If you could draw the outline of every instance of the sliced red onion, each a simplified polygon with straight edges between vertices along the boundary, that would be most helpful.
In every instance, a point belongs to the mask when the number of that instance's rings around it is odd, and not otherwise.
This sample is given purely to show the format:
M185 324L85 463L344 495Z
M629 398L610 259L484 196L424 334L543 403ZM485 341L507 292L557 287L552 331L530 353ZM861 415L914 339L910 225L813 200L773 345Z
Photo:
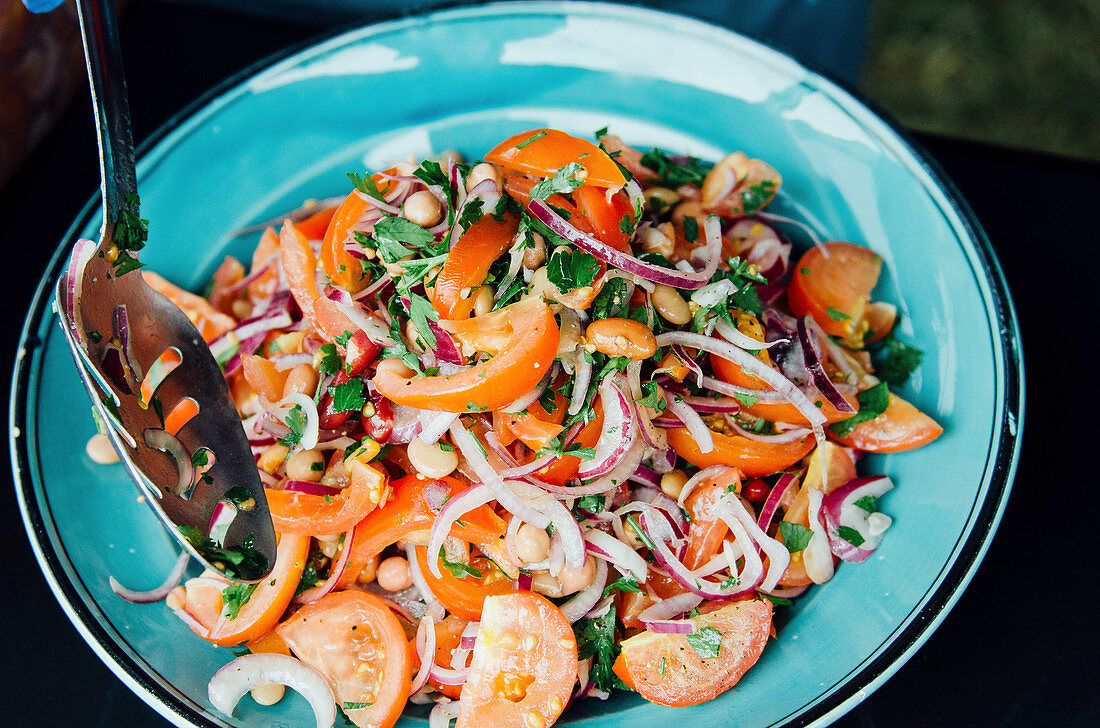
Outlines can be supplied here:
M648 607L640 613L638 618L643 624L648 622L662 620L669 620L685 614L696 607L703 601L702 597L686 592L658 602Z
M276 357L271 360L277 371L286 371L302 364L313 364L313 354L302 352L304 353L296 353L286 354Z
M777 509L788 489L797 483L802 473L800 471L784 473L778 480L771 490L762 508L758 518L758 524L761 530L765 532L769 530L772 520Z
M600 385L599 390L604 414L603 429L595 447L595 455L589 460L583 461L578 469L578 475L583 479L597 478L610 472L621 462L626 454L634 445L637 435L634 409L629 399L622 391L618 376L607 377Z
M633 482L648 486L659 487L661 477L656 471L641 464L629 478Z
M708 581L686 567L678 557L669 549L668 542L672 540L672 530L663 518L654 518L651 512L643 512L640 517L639 524L653 543L654 547L651 552L660 564L676 582L693 594L711 600L729 600L753 592L760 583L763 577L762 563L754 549L748 549L746 556L746 563L736 582L725 588L714 582ZM736 537L748 544L750 537L739 519L731 518L726 522Z
M727 421L736 432L741 436L750 440L775 444L783 444L797 441L807 436L812 434L812 430L804 427L798 427L775 434L771 434L767 435L753 432L745 429L731 419Z
M750 398L756 402L767 404L781 404L789 401L784 395L774 390L762 390L743 387L705 376L700 380L700 386L731 397Z
M597 558L595 562L596 572L591 583L558 608L570 623L574 623L585 616L601 598L607 579L608 571L606 562Z
M729 342L743 349L750 351L756 351L770 348L775 346L789 343L788 339L779 339L763 342L757 340L743 333L723 318L717 318L715 331Z
M557 234L608 264L626 271L646 280L683 289L697 289L708 283L716 270L721 257L721 232L718 218L709 216L704 224L706 243L702 250L701 256L706 262L705 268L697 272L686 272L644 262L629 254L618 250L579 230L561 217L544 200L534 199L529 202L529 209L533 216L545 224Z
M421 427L417 437L425 443L434 446L459 417L459 413L439 412L421 410L419 416Z
M471 511L494 500L494 492L484 485L476 484L447 500L433 521L427 546L428 562L429 571L438 578L442 578L438 555L454 523Z
M436 355L440 360L454 364L463 365L467 363L466 358L462 354L461 349L450 334L442 329L435 321L428 319L428 327L433 335L435 340L435 345L433 349Z
M725 397L716 399L711 397L695 396L684 396L682 398L685 403L697 412L725 414L735 414L741 411L741 404L735 399Z
M589 358L585 356L584 350L578 347L576 351L573 391L567 412L570 415L576 415L583 408L593 373L593 366Z
M858 563L866 560L879 546L886 530L891 523L889 517L879 513L871 513L854 503L867 496L877 499L893 488L893 483L886 475L854 479L834 490L824 497L824 519L833 553L844 561ZM865 540L858 546L854 545L836 533L841 526L855 530Z
M398 216L402 213L400 207L387 203L384 199L380 199L356 189L353 193L373 207L386 213L393 216Z
M240 280L226 287L224 293L228 296L233 296L246 288L261 277L269 272L278 259L278 252L255 266L254 266L251 272Z
M428 728L448 728L450 722L458 717L460 710L459 702L455 701L449 701L439 700L433 707L429 714L428 724Z
M663 511L670 520L674 529L677 533L677 537L681 537L688 532L688 523L684 516L684 512L677 502L658 488L639 488L634 493L635 499L648 501L647 505L651 505ZM621 507L616 513L625 512Z
M587 619L597 619L603 617L609 612L611 607L614 603L615 598L614 594L610 594L600 599L583 617Z
M181 442L174 436L163 430L150 428L144 430L144 439L147 446L161 451L167 454L175 460L177 471L177 481L171 490L177 495L183 496L187 493L193 483L194 471L189 454Z
M810 487L807 491L809 502L809 523L812 534L809 542L803 552L803 557L807 575L815 584L822 584L830 580L834 574L834 568L833 557L823 516L823 493L816 488Z
M436 647L436 638L433 619L431 615L425 615L420 621L416 632L415 645L420 661L420 667L411 684L410 693L417 693L427 682L434 662Z
M828 258L828 251L823 242L822 236L814 228L807 224L789 217L784 216L769 212L757 211L754 216L775 222L794 225L804 231L808 236L813 244L821 249Z
M784 544L771 538L760 528L754 515L745 507L740 498L733 494L728 494L710 509L712 514L718 516L734 531L746 560L746 570L751 559L755 565L757 546L769 557L769 567L766 576L756 585L766 589L773 589L790 565L790 554ZM740 539L741 534L734 525L735 520L741 525L748 538Z
M346 305L338 303L334 304L350 321L364 331L372 342L385 347L391 347L395 345L388 328L375 316L366 312L357 301L350 305Z
M481 210L483 215L492 213L500 199L500 191L497 181L491 177L481 181L471 189L466 197L458 206L454 221L449 234L449 247L453 247L461 237L465 230L458 222L469 205L476 199L480 199L482 203Z
M314 449L319 451L334 450L345 450L358 442L354 439L346 436L338 436L331 439L324 439L325 436L331 436L331 431L324 431L321 435L317 444Z
M713 434L703 421L699 414L676 395L666 397L667 412L676 416L684 423L702 453L711 452L714 448Z
M378 294L394 281L389 274L385 274L364 289L353 296L354 300L359 301Z
M430 678L436 682L443 685L456 686L462 685L466 682L467 676L467 670L458 670L432 665L430 669Z
M826 399L841 413L853 414L857 411L838 390L825 371L817 351L818 345L816 338L809 335L806 321L811 316L807 316L798 320L797 327L797 334L802 347L804 361L812 376L815 385Z
M244 655L235 659L217 671L208 686L208 698L213 706L227 716L231 716L239 700L252 689L266 683L276 683L292 688L308 700L315 713L317 728L331 728L337 716L335 697L331 687L324 676L315 669L292 657L275 653L258 653Z
M520 481L507 481L506 486L511 488L518 496L525 498L532 507L545 514L553 525L553 540L560 541L566 565L572 569L579 569L584 563L586 555L585 539L573 514L558 500L552 497L536 486ZM551 551L553 555L553 543Z
M677 504L682 508L693 490L701 483L724 472L731 469L730 466L722 465L714 465L700 471L687 480L677 499Z
M650 620L644 623L647 630L657 634L677 634L688 635L695 634L698 630L697 625L691 620L680 619L678 620Z
M81 238L74 245L70 258L70 262L65 271L66 314L67 322L78 341L83 341L84 337L80 329L81 322L77 321L77 314L75 303L80 297L81 287L84 269L96 249L97 245L93 240Z
M300 406L302 414L305 418L305 424L298 445L303 450L310 450L317 446L320 431L319 420L319 415L316 402L310 397L302 393L292 393L285 396L278 404L277 408L284 408L288 411L295 406Z
M191 555L185 551L179 555L173 567L161 585L153 590L143 591L132 590L120 584L113 576L109 576L109 584L113 592L127 601L134 603L151 603L161 601L180 583L186 570Z
M440 620L445 617L445 609L431 590L421 570L414 544L406 543L404 547L409 568L411 580L425 602L427 606L427 613ZM429 565L438 562L438 550L433 554L428 553L427 558Z
M222 339L231 336L240 342L244 342L273 330L288 327L292 322L290 315L285 310L272 314L268 314L246 320L233 329L227 331L211 342L211 348ZM250 353L250 349L244 353Z
M525 501L512 491L488 461L481 444L462 425L461 420L456 420L450 427L451 440L481 481L492 493L495 500L510 513L537 528L545 528L552 522L548 517Z
M609 561L621 571L632 574L639 584L645 583L648 575L648 565L638 553L625 543L611 535L598 529L593 529L586 532L584 536L588 550L605 560Z
M345 305L352 305L353 301L352 295L345 289L334 287L326 284L323 288L323 295L330 300L337 303Z
M531 590L533 582L533 576L528 572L521 572L514 583L514 588L518 590Z
M792 586L787 587L783 586L778 586L771 590L767 590L759 589L760 593L770 596L780 598L791 599L799 596L809 589L809 584L804 585Z
M287 479L282 482L282 490L293 492L297 492L320 496L335 496L342 492L341 488L308 481L294 480Z
M328 578L323 583L310 588L297 595L294 599L294 603L306 604L314 602L331 592L337 585L344 574L352 552L354 528L344 534L341 551L337 559L331 564Z
M650 461L655 471L662 474L669 472L675 468L677 457L675 451L670 448L663 451L654 452L650 457Z
M656 337L658 346L680 344L704 351L728 360L739 366L746 372L762 380L792 403L814 428L815 435L820 434L819 440L824 438L822 427L826 420L824 415L806 396L801 390L779 372L745 351L724 341L694 333L678 331L663 333Z
M395 444L405 444L410 442L420 433L423 426L420 417L422 410L394 403L390 405L393 411L394 423L388 442ZM372 401L375 394L372 390Z

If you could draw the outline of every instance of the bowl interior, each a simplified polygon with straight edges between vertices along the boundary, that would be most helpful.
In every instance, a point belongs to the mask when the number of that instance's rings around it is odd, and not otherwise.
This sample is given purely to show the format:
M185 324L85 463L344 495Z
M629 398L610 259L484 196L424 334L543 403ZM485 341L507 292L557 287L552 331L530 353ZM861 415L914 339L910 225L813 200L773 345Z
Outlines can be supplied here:
M887 677L923 640L985 549L979 533L998 515L1007 487L995 459L1005 445L1006 369L994 288L970 229L930 172L888 125L836 86L769 48L694 21L632 8L552 4L485 7L405 20L343 35L277 63L217 98L169 132L138 164L144 213L151 221L151 243L142 256L149 267L184 286L198 291L226 253L248 260L257 236L231 238L228 232L347 189L346 171L381 168L389 160L455 148L475 159L504 137L527 128L552 125L587 137L604 125L637 147L657 146L714 160L738 148L768 161L784 175L783 196L772 209L813 221L835 238L864 243L882 255L885 263L876 298L896 302L903 315L902 336L925 351L924 363L901 393L945 425L941 439L916 453L866 458L862 471L888 473L898 486L882 503L896 523L875 557L861 565L843 565L832 582L779 611L779 637L736 688L712 703L681 712L699 726L772 726L802 715L824 723ZM216 715L205 698L208 678L234 655L201 642L162 605L130 605L110 593L108 574L138 589L159 584L177 552L119 466L95 466L81 447L95 429L64 341L46 311L32 329L44 342L29 359L25 430L30 463L29 508L44 525L35 533L74 618L141 695L180 724L310 725L309 706L295 694L270 709L243 700L232 720ZM647 726L669 718L667 711L625 694L607 702L585 701L566 721L587 726L628 719ZM424 711L410 710L403 724L422 721ZM94 236L99 220L88 219L83 234Z

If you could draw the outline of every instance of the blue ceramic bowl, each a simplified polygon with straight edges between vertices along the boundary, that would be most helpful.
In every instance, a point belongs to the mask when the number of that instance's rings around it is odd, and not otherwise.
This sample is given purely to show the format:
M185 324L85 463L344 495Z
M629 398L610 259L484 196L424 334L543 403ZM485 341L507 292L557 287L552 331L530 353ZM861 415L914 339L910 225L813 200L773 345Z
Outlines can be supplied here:
M149 266L183 285L199 290L225 253L247 258L256 239L229 237L228 232L347 188L345 171L381 167L390 159L455 148L476 159L499 140L528 127L555 126L587 137L604 125L638 147L655 145L712 159L741 148L782 171L784 195L777 208L813 221L836 238L867 244L886 262L876 298L896 302L903 314L902 334L927 354L902 394L945 425L942 438L916 453L867 458L865 471L888 473L898 485L882 504L896 522L876 556L862 565L842 565L833 581L779 612L779 637L736 688L710 703L673 713L630 695L582 703L563 723L657 725L674 717L703 726L824 725L862 700L913 654L956 601L984 553L1008 495L1019 443L1022 385L1017 327L1003 278L988 244L957 194L898 131L844 89L770 48L696 21L630 7L539 2L458 10L387 23L344 34L296 53L222 89L147 145L138 167L144 212L152 222L152 241L143 256ZM206 682L233 654L200 641L162 605L130 605L110 593L108 574L140 589L160 583L177 550L118 466L96 466L80 446L95 431L91 418L71 415L87 401L50 309L48 291L62 264L58 253L28 317L14 387L12 449L28 532L51 587L79 631L113 671L154 708L180 726L312 725L308 704L295 694L269 709L244 700L231 720L216 713L206 699ZM91 203L59 250L78 234L93 237L99 226L97 204ZM424 710L409 709L404 726L423 722Z

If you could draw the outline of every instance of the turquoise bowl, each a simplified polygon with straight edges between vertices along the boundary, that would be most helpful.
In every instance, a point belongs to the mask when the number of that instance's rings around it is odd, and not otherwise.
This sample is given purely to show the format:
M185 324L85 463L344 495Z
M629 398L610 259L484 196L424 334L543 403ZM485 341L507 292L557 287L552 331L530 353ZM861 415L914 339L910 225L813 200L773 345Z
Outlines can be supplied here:
M954 604L987 548L1007 498L1018 452L1023 395L1018 330L1005 283L988 243L957 193L898 130L840 86L766 46L696 21L631 7L569 3L495 4L410 18L348 32L277 60L258 72L233 80L173 122L145 147L138 166L144 213L152 222L152 241L143 257L150 267L188 288L199 290L226 253L247 258L256 237L231 238L229 232L347 189L345 171L382 168L387 160L454 148L476 159L501 138L526 128L552 125L587 137L604 125L638 147L655 145L713 160L736 148L769 161L784 174L783 196L774 209L814 222L835 238L865 243L883 256L884 270L875 298L896 302L903 314L902 335L926 352L924 363L901 393L945 425L942 438L916 453L866 458L864 471L888 473L898 486L883 502L896 524L874 558L860 565L842 565L833 581L780 611L777 638L736 688L707 704L674 712L626 694L605 702L585 701L562 722L579 725L657 725L676 717L698 726L826 725L875 689L915 652ZM232 719L216 713L205 698L207 681L233 654L197 638L161 604L132 606L111 593L107 575L140 589L159 584L178 551L118 466L95 466L81 446L94 431L92 417L73 417L88 404L51 310L49 292L71 239L98 231L98 203L91 200L50 265L26 323L13 389L12 449L21 503L31 541L54 593L83 637L117 675L164 717L180 726L312 726L308 704L295 694L269 709L244 699ZM424 709L409 709L401 725L423 724Z

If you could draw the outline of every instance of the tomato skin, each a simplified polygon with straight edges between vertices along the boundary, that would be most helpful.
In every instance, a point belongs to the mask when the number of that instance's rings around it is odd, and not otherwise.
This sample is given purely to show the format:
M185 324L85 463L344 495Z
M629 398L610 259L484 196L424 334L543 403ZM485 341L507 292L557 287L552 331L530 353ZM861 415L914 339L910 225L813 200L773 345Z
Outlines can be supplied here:
M283 390L289 371L279 371L273 362L260 356L249 354L242 354L240 358L244 377L252 389L272 402L276 402L281 399Z
M300 660L321 672L333 688L338 706L347 703L372 703L367 707L344 711L357 726L388 728L398 721L409 695L412 665L404 632L397 617L379 598L357 589L333 592L301 608L276 629Z
M392 432L394 424L393 409L388 400L381 399L373 403L375 413L363 419L363 426L367 436L380 443L387 443Z
M827 428L827 433L839 442L847 446L871 452L902 452L919 448L937 439L943 433L943 428L930 417L919 410L912 404L891 392L887 409L880 415L872 420L857 424L847 436L840 437Z
M329 497L314 494L270 489L265 490L273 522L277 531L302 535L330 534L342 533L352 529L359 521L376 507L388 485L388 477L380 466L366 464L349 460L348 464L352 470L351 484L338 494Z
M537 717L541 726L551 725L565 708L577 678L577 645L571 625L558 608L541 595L525 591L513 591L486 599L466 683L463 688L456 728L531 728Z
M557 324L551 309L539 299L531 298L508 307L512 335L498 354L491 359L456 374L410 378L405 378L388 369L376 374L373 381L378 392L396 403L433 411L468 412L471 402L483 411L500 409L534 387L547 372L556 355L559 339Z
M744 477L759 477L771 474L790 467L813 449L815 442L813 435L808 435L799 440L789 443L777 444L755 441L739 436L730 436L712 432L715 448L706 454L702 452L687 428L674 428L665 430L670 445L680 457L701 468L717 465L728 465L737 468Z
M611 158L595 144L555 129L542 128L521 132L503 141L485 155L485 161L493 163L509 173L513 172L550 178L559 169L573 162L581 164L586 171L585 184L607 188L618 188L626 183L625 177Z
M470 317L474 310L475 298L469 291L482 285L493 262L510 248L518 228L518 220L513 214L506 214L501 221L497 221L492 214L484 214L463 233L450 251L431 292L431 302L441 317L445 319L465 319ZM464 299L462 295L464 290L468 292Z
M549 465L536 472L535 477L545 482L557 485L564 485L576 477L582 460L572 455L565 455ZM603 412L601 403L597 401L595 408L595 416L582 429L573 441L583 448L594 447L602 431L603 423Z
M421 572L430 590L450 613L469 621L481 621L485 601L488 597L511 592L513 587L512 581L505 575L488 559L479 557L472 558L470 565L478 570L482 575L480 579L472 576L456 577L441 565L441 578L431 573L425 547L417 546L416 553Z
M727 494L729 488L733 488L735 493L739 493L741 489L741 480L736 470L731 468L701 483L689 494L684 504L691 517L688 533L688 546L683 561L691 569L698 569L720 551L729 527L719 518L711 516L710 512L712 507Z
M374 362L383 347L371 340L363 330L357 329L347 343L344 370L352 377L357 376L363 372L368 366Z
M621 251L628 251L631 232L622 230L621 224L624 218L628 219L631 231L635 227L634 210L625 191L617 191L608 201L607 190L585 184L576 189L573 194L582 212L593 228L597 239Z
M826 258L821 246L816 246L807 251L793 268L792 278L787 290L788 302L793 313L799 317L810 315L827 334L844 338L860 333L860 326L863 322L864 312L881 271L882 259L870 249L850 243L834 241L822 244L829 254Z
M425 501L425 489L429 484L442 483L449 488L452 497L469 487L451 476L430 480L415 474L395 481L392 485L393 495L384 507L371 512L356 526L353 538L352 552L344 575L338 583L339 588L350 586L370 559L379 553L387 546L417 531L428 532L437 515ZM504 535L506 525L488 505L483 505L464 515L461 520L462 525L454 524L450 533L457 538L474 543L486 543L495 541Z
M698 656L684 635L656 634L648 630L622 641L620 654L612 667L615 674L648 701L670 707L697 705L713 698L735 685L749 668L756 663L768 639L772 624L772 607L769 601L762 599L738 601L711 612L691 618L700 628L711 627L723 633L719 655L714 658L703 659Z
M366 287L371 282L364 277L362 263L344 249L344 242L350 233L352 228L360 219L371 203L354 189L343 202L331 213L329 222L323 232L323 240L320 253L321 261L328 276L333 283L354 293ZM390 182L380 172L371 176L381 192L385 194L389 189ZM386 173L394 173L396 169L390 168Z
M315 276L317 260L304 235L287 221L279 233L279 247L281 260L291 294L305 317L326 340L331 342L345 331L353 332L359 329L345 315L336 308L336 303L319 294Z

